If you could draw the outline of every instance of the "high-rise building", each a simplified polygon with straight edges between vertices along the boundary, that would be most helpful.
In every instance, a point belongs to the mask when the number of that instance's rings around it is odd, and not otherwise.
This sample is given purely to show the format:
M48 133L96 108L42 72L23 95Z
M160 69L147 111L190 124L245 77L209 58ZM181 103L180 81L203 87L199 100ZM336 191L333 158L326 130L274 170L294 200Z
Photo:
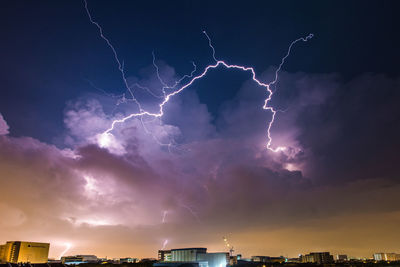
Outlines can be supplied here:
M312 252L310 253L305 255L301 255L300 257L300 261L303 263L318 263L316 264L332 263L333 261L333 256L328 252Z
M48 243L29 242L15 241L9 241L5 244L0 246L0 261L4 262L15 263L47 263L48 259L49 248L50 244Z

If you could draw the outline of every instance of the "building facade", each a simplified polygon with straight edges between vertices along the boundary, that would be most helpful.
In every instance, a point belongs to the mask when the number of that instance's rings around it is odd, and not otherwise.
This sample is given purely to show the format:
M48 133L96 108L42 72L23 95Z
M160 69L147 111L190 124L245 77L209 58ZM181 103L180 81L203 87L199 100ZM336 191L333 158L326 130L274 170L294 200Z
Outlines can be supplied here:
M182 261L189 262L193 262L198 261L198 255L203 254L204 254L208 251L207 250L206 248L184 248L180 249L172 249L171 252L171 261L176 262L184 262Z
M137 263L139 260L136 258L126 257L128 258L120 258L119 261L120 264L127 263Z
M172 261L172 259L171 250L159 250L158 253L158 260L161 261Z
M300 261L303 263L315 263L319 264L332 263L334 262L333 257L329 252L312 252L310 253L305 255L301 255L300 257Z
M226 267L229 262L230 257L228 252L218 252L214 253L208 253L198 254L197 259L199 261L204 261L208 263L208 267Z
M97 256L93 255L77 255L73 256L65 256L61 258L61 262L64 264L68 264L73 265L83 263L97 263L99 260Z
M282 263L286 261L286 258L282 256L278 257L262 256L252 256L251 259L252 262L256 262L271 263Z
M13 263L48 263L48 256L50 244L48 243L31 242L15 241L9 241L0 247L0 261L4 262Z
M375 261L400 261L400 254L394 253L375 253L373 256Z
M158 257L159 261L152 266L161 267L177 267L181 266L210 267L226 267L229 262L230 257L228 252L207 253L207 248L180 248L182 249L160 250L158 252Z
M189 262L175 262L169 261L171 262L158 262L153 264L153 267L208 267L208 263L206 262L201 261Z
M5 254L6 245L0 245L0 263L5 263L4 257L5 258L4 254Z
M335 260L339 262L349 261L348 260L348 256L344 254L338 254L337 256L336 254Z

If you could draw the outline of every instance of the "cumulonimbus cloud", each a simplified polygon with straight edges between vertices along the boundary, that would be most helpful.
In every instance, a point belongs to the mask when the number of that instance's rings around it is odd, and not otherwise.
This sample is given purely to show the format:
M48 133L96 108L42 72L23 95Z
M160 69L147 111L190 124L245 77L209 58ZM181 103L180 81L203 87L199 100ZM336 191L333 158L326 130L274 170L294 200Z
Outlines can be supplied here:
M0 135L7 135L9 132L9 127L7 123L4 119L1 113L0 114Z
M125 111L122 106L115 114L107 113L107 103L90 95L69 103L65 112L66 137L68 148L62 149L28 137L0 136L0 212L11 218L6 224L1 220L0 236L18 240L27 238L57 243L70 242L75 243L70 253L91 252L84 249L93 246L99 255L125 256L133 250L140 256L153 256L167 238L171 246L204 245L216 250L223 249L222 236L230 233L243 253L253 253L252 240L260 243L259 236L269 237L273 246L267 246L265 253L277 250L277 244L285 245L282 240L294 238L299 245L306 234L314 239L314 244L323 244L318 234L308 231L311 226L329 236L330 219L338 221L342 218L352 222L372 212L387 218L396 218L399 181L395 177L379 171L380 165L372 172L365 173L363 162L351 169L351 176L346 172L346 168L332 164L345 147L354 147L357 136L347 137L340 132L351 130L352 119L345 116L354 107L371 120L382 120L381 126L386 130L396 117L395 102L385 103L378 96L374 111L367 105L353 106L358 97L370 99L364 87L374 92L379 84L386 83L386 93L392 93L398 81L386 77L366 75L347 84L336 75L282 73L282 82L277 89L275 103L282 109L271 132L277 142L284 142L294 149L292 154L276 154L265 149L265 129L269 114L260 108L263 92L249 83L244 83L235 98L223 104L217 118L213 117L193 91L175 99L165 108L166 114L165 121L146 121L150 133L143 129L142 121L132 118L113 133L120 146L109 148L98 147L95 134L107 127L114 117ZM359 123L366 140L376 137L384 138L385 131L369 130L366 125ZM156 141L174 139L177 147L171 152ZM382 147L368 147L368 153L381 153L389 144L382 141ZM374 223L366 223L353 233L354 240ZM100 242L101 237L121 246L111 250ZM343 87L349 89L344 98L339 93ZM61 245L54 251L55 255L65 249ZM357 159L358 151L346 151ZM8 125L4 122L3 133L8 134ZM301 229L301 233L293 234L293 227ZM388 162L394 162L394 156L389 153ZM293 248L289 253L301 252ZM323 171L335 169L335 173ZM362 248L356 253L367 251Z

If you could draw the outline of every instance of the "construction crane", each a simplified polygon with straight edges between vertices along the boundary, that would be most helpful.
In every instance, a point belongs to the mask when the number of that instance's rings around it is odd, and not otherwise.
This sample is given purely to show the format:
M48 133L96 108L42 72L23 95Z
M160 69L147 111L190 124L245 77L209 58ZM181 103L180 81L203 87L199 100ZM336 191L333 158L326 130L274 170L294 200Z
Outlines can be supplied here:
M230 257L231 256L233 256L234 251L234 247L230 245L227 238L225 237L223 237L223 238L225 245L229 250Z

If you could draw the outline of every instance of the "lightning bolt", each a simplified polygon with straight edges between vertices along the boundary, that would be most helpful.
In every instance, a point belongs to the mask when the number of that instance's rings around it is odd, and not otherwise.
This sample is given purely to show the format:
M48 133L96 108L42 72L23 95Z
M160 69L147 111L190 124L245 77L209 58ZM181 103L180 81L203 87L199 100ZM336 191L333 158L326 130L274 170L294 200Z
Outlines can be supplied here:
M166 211L165 209L163 212L162 220L162 224L164 224L166 219L166 217L168 213L167 209ZM168 244L168 239L165 239L162 246L161 250L164 250L165 249L167 244Z
M164 250L166 247L168 243L168 239L165 239L163 243L163 245L161 249L162 250Z
M215 63L207 66L205 68L201 73L195 76L196 66L193 61L194 69L190 75L186 75L172 85L168 85L161 77L159 73L159 69L155 62L155 56L153 51L153 64L156 70L157 77L162 85L162 100L159 106L158 112L150 112L143 109L139 102L135 97L128 83L125 72L123 63L120 59L114 47L108 38L104 35L103 30L99 23L94 20L90 12L87 4L87 0L83 0L86 12L91 23L96 26L101 37L112 51L114 57L117 64L127 91L131 95L131 99L138 107L138 112L130 114L122 118L113 120L110 127L103 132L99 137L99 143L104 146L113 140L111 132L115 129L116 125L126 122L126 121L136 117L140 118L147 116L160 119L164 114L164 107L173 96L177 95L198 80L206 76L209 71L221 67L228 69L235 69L251 73L252 80L267 91L267 97L264 101L263 109L271 112L272 116L267 127L267 137L266 148L271 151L277 152L286 150L286 147L282 146L273 147L272 144L271 129L275 119L277 111L272 106L268 105L272 98L274 92L271 90L271 86L276 84L278 80L279 74L287 58L290 54L293 46L300 41L306 42L312 38L314 34L310 34L305 37L299 38L291 42L286 53L275 72L275 75L273 80L267 83L260 80L256 77L255 69L252 67L230 64L222 60L218 60L215 55L215 49L209 36L204 30L203 33L208 40L209 47L212 49L212 55ZM170 89L173 91L167 94L166 89ZM182 83L185 79L189 79L186 83Z
M163 212L162 220L162 224L164 224L166 219L166 217L168 213L167 209L166 211L165 209Z
M69 243L65 243L64 246L65 244L65 249L61 252L60 256L59 256L61 260L61 256L62 258L68 250L71 250L69 249L73 246Z
M201 222L198 215L197 214L192 208L182 203L180 203L181 206L187 210L188 210L189 213L196 219L198 223L202 223Z

